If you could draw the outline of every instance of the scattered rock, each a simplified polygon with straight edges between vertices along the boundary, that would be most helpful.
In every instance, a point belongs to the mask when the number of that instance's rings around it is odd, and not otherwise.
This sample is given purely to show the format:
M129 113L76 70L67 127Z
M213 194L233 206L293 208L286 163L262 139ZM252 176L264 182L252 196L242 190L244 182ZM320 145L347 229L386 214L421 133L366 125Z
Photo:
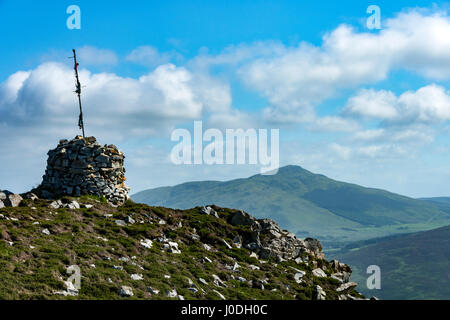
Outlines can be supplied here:
M348 283L344 283L339 286L336 290L338 292L340 292L357 286L357 283L353 282L346 282Z
M255 288L259 289L264 290L264 284L262 280L258 280L256 281L252 281L252 287Z
M216 286L223 287L228 287L217 275L213 274L212 276L213 278L213 282Z
M312 274L317 277L327 277L326 273L320 268L315 268L317 269L312 270Z
M52 293L65 296L78 296L78 290L71 281L64 281L65 287L66 285L66 290L64 291L56 291Z
M0 201L2 206L5 207L18 207L21 202L24 199L19 194L15 194L5 190L0 192Z
M66 207L69 209L80 209L80 206L78 202L76 201L71 201L70 203L65 206Z
M140 241L140 245L148 249L152 248L152 244L153 245L151 240L147 239L142 240Z
M180 254L181 252L178 247L178 243L170 241L168 243L170 252L177 254Z
M307 273L303 271L298 271L300 272L296 272L294 276L294 278L297 283L301 283L302 281L302 277Z
M141 274L131 274L131 279L136 281L143 280L143 275Z
M205 214L215 216L213 217L219 218L218 214L217 213L214 209L209 206L208 206L201 208L201 212Z
M122 226L126 226L127 225L125 221L123 220L115 220L116 225Z
M148 292L153 295L158 295L160 291L156 289L150 288L152 287L147 287Z
M128 215L125 219L125 222L128 224L134 224L136 221L132 218L129 216Z
M315 299L318 300L325 300L326 298L326 293L322 288L321 286L317 285L316 286L316 292Z
M229 243L228 245L228 242L224 239L222 240L224 244L225 244L228 249L232 249L232 247Z
M132 297L134 295L133 292L132 288L128 286L121 286L119 293L120 296L125 297Z
M211 290L214 292L223 300L226 300L225 296L218 291L216 290Z
M46 235L50 235L50 231L46 228L42 230L42 233Z
M166 296L170 298L176 298L178 295L176 290L174 289L172 290L167 290L166 292Z
M209 258L205 256L204 259L203 257L204 262L212 263L212 260Z
M188 290L194 293L194 294L198 292L198 289L194 287L189 287Z

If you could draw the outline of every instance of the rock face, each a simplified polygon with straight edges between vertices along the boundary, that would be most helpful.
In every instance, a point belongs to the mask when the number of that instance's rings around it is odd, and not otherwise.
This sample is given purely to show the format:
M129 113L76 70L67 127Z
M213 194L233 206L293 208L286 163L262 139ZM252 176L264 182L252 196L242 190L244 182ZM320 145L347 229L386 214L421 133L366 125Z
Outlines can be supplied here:
M257 219L243 211L239 211L231 218L231 224L238 225L249 226L251 231L243 240L243 246L257 253L261 259L268 259L272 257L280 262L285 260L294 259L301 256L305 252L309 253L319 259L323 259L322 246L318 240L310 238L303 240L296 238L294 234L280 228L280 227L273 219Z
M104 196L111 203L117 205L123 204L129 197L128 195L129 189L125 184L124 154L118 150L116 146L112 145L101 146L94 137L89 137L85 138L78 136L71 141L65 140L61 140L56 148L48 152L47 167L41 185L33 192L39 194L40 197L51 199L63 195L75 196L88 195Z

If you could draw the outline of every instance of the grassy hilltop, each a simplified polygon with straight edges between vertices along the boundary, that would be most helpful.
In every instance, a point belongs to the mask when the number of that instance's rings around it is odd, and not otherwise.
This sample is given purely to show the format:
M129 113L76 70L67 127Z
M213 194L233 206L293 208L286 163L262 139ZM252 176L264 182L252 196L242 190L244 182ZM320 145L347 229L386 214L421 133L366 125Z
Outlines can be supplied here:
M237 236L244 238L250 234L248 226L231 224L230 219L239 211L212 206L218 217L207 214L199 207L187 210L176 210L139 204L129 201L121 207L110 206L104 199L86 196L79 198L63 198L62 203L71 203L74 199L82 208L52 208L52 202L45 200L23 200L18 208L0 208L0 299L127 299L127 294L121 291L125 286L133 292L131 297L128 293L128 299L182 299L232 299L317 299L319 285L327 299L362 297L353 286L337 291L343 282L330 276L336 266L305 251L300 259L276 262L272 257L263 261L246 248L233 245ZM68 287L65 283L69 276L66 271L69 265L78 265L81 270L81 287L76 295L62 295ZM322 268L325 276L316 276L312 270Z

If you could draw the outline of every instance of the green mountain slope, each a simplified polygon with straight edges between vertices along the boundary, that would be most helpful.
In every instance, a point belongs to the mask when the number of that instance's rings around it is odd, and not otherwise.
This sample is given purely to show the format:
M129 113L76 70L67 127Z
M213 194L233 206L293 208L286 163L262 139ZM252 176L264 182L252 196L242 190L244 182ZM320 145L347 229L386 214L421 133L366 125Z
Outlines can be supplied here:
M337 244L404 232L422 231L445 225L450 222L450 205L434 203L410 198L385 191L332 180L323 175L312 173L298 166L287 166L280 169L276 175L256 175L248 178L222 182L216 181L190 182L171 187L156 188L140 192L132 196L133 200L151 205L157 205L181 209L213 203L220 206L241 208L258 217L268 217L276 219L283 226L293 230L300 236L312 235L321 239L328 248Z
M352 280L360 282L359 290L364 293L376 296L383 299L450 299L450 225L438 229L405 235L399 235L393 238L379 239L374 243L333 254L334 256L343 259L352 266L353 271ZM381 270L381 290L368 290L365 284L367 277L366 270L369 265L378 265Z
M439 203L450 204L450 197L434 197L430 198L421 198L421 200L423 200L433 202Z

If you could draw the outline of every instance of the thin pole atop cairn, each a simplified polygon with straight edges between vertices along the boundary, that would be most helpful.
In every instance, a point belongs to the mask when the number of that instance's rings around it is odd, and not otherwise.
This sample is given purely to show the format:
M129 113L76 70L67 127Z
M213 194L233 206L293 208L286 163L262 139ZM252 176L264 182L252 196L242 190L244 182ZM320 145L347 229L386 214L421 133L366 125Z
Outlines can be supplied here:
M78 64L76 56L76 52L74 48L73 50L74 68L75 72L76 84L76 88L75 92L78 96L79 107L80 111L78 123L79 128L82 130L83 139L85 136L84 128L83 115L81 101L81 85L79 80L78 71Z

